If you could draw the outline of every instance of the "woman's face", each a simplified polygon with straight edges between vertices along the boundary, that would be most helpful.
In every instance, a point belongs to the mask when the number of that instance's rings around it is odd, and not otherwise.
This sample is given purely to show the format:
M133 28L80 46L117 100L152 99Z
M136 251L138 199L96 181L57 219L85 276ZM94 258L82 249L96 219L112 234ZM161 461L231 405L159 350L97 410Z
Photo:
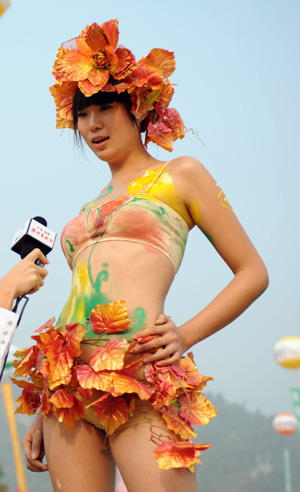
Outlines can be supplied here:
M77 128L86 143L99 158L109 163L123 159L132 147L140 142L140 136L139 131L130 116L124 104L115 101L99 105L92 105L78 112L78 119Z

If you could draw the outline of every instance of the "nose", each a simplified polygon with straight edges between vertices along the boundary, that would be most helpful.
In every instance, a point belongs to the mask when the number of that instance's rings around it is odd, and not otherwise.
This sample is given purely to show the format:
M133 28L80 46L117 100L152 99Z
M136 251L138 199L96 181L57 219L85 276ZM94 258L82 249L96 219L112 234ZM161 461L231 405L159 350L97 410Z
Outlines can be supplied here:
M91 107L89 117L89 127L91 131L95 131L102 128L103 127L101 115L100 111L100 107L93 107L95 106Z

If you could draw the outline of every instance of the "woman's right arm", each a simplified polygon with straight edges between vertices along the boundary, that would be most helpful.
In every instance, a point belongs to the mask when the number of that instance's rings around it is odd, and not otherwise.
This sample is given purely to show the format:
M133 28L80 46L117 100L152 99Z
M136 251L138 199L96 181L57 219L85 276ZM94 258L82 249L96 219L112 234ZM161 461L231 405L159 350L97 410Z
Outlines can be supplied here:
M43 462L44 454L45 456L43 441L43 418L41 414L38 414L35 420L25 435L21 443L24 451L25 456L26 466L30 471L36 472L40 472L47 471L48 467Z

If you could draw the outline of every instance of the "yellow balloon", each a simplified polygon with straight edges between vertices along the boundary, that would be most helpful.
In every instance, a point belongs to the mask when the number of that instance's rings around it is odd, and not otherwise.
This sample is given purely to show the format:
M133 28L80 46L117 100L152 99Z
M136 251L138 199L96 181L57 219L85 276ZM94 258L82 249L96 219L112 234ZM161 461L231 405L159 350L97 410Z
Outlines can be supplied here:
M0 0L0 16L2 16L5 11L11 4L11 0Z
M289 369L296 369L300 367L300 337L296 336L288 336L290 337L285 337L277 341L274 348L274 353L276 361L283 367Z

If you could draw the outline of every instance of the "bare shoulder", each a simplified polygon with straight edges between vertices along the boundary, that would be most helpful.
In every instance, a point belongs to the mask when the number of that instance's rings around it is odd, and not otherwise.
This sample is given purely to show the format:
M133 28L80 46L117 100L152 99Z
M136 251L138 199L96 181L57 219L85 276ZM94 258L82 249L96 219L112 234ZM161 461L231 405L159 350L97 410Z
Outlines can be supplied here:
M190 156L182 156L172 160L168 164L168 170L176 183L180 188L184 189L194 187L200 188L216 184L214 179L202 163L198 160Z
M168 162L168 169L184 172L195 171L195 170L204 169L205 171L205 168L201 162L195 158L190 156L180 156Z

